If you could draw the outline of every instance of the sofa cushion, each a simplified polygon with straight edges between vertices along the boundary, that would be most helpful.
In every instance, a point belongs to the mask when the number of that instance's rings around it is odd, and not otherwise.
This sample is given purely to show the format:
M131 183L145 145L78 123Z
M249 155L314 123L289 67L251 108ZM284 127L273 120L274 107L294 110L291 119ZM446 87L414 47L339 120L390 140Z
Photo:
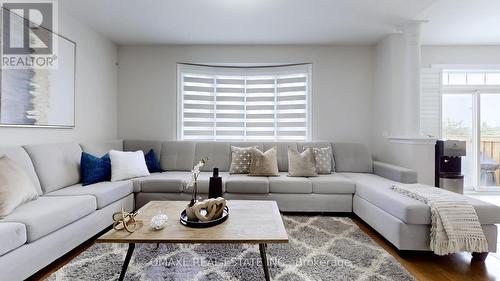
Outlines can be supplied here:
M356 184L356 195L376 206L395 217L408 224L425 224L427 225L431 223L431 214L429 206L419 201L399 193L391 190L391 186L398 183L373 174L363 173L342 173L347 177L353 180ZM479 220L481 224L495 224L500 223L500 207L472 198L465 196L467 200L476 210Z
M101 182L89 185L82 186L82 184L78 184L63 188L53 192L47 193L46 196L63 196L86 195L91 195L95 197L97 204L97 209L101 209L114 202L125 197L133 192L133 185L131 181L120 181L116 182Z
M202 172L199 174L198 181L198 193L203 194L208 194L209 188L209 178L214 174L211 172ZM224 194L225 190L225 183L227 179L229 176L229 172L220 172L218 176L222 178L222 191ZM184 190L185 193L191 193L193 189L192 186L186 186Z
M403 183L418 183L418 173L414 170L409 169L391 164L378 161L373 161L373 174L395 181Z
M234 174L227 177L225 187L226 185L226 192L231 193L239 193L256 194L269 193L269 182L268 177L263 177L243 175Z
M340 172L347 172L368 173L372 173L372 158L371 154L368 150L365 145L357 143L333 143L333 153L335 164L335 171Z
M27 236L26 229L25 225L21 223L9 223L5 222L5 223L1 222L0 225L0 256L25 244L27 240Z
M197 142L195 150L194 161L197 162L202 159L208 157L209 161L199 170L204 171L212 171L214 167L218 167L221 172L229 171L229 169L231 158L230 145L226 142Z
M81 147L84 152L94 155L98 157L101 157L107 153L111 150L115 150L122 151L123 149L123 141L121 140L114 140L110 141L90 142L85 142L80 144Z
M288 176L287 172L280 172L278 177L268 177L269 183L269 189L270 193L283 193L304 194L308 194L312 193L312 184L310 178L302 177L294 177Z
M141 183L143 179L146 179L150 177L155 177L162 173L151 173L149 176L141 177L130 179L132 181L133 187L133 192L136 193L141 192Z
M160 160L161 168L166 171L191 171L194 165L193 165L195 161L199 161L200 159L195 160L195 154L196 142L186 141L166 141L162 143L162 147Z
M23 147L19 146L5 146L0 148L0 155L5 155L12 160L21 167L23 168L30 178L34 185L39 195L42 195L42 191L40 183L35 171L32 161L27 153Z
M168 172L160 173L153 174L149 176L136 179L136 180L140 181L141 188L141 192L150 193L159 193L166 192L171 193L182 192L184 189L191 176L191 172L173 171Z
M126 151L136 151L141 150L145 152L149 152L152 148L159 161L161 158L161 153L162 143L161 141L151 140L124 140L123 143L123 150Z
M79 170L80 159L82 151L80 146L75 143L60 143L58 144L45 144L29 145L24 147L33 161L34 167L40 181L42 189L45 193L49 192L68 186L75 184L80 182L80 168Z
M96 210L96 197L85 195L80 196L46 196L40 197L36 200L31 201L15 209L13 213L6 217L2 222L17 222L25 225L27 234L27 242L32 242L65 226L83 217L88 215Z
M309 178L311 180L313 193L318 194L355 194L356 186L354 182L348 178L342 175L336 173L332 173L334 174L321 175L317 177L313 177Z

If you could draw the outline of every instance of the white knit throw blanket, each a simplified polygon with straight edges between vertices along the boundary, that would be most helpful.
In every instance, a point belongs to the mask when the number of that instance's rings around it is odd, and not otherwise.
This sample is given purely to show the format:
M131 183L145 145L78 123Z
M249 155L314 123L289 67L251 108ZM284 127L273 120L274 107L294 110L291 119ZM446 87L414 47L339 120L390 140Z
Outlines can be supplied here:
M398 185L393 185L392 189L400 193L420 201L428 205L431 210L431 222L430 247L436 255L445 255L462 251L475 252L488 252L488 244L476 213L474 207L467 202L463 196L430 186L421 184L402 184Z

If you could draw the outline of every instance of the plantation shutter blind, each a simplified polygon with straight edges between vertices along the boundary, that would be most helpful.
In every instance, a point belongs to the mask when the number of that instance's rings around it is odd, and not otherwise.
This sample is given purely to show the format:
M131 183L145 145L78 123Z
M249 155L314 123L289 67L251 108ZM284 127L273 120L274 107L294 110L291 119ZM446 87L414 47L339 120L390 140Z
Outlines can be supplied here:
M442 83L442 70L438 68L422 68L421 73L421 85L420 108L420 126L421 134L425 136L440 137L441 133L441 105Z
M310 68L310 64L274 67L220 67L179 64L179 137L183 140L267 140L271 141L286 140L304 141L309 139L309 132Z

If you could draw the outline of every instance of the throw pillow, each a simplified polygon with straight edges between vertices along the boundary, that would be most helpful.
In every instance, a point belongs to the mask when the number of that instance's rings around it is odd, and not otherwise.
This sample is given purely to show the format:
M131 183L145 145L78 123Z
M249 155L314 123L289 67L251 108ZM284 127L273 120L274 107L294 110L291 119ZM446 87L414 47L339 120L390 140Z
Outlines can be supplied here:
M288 148L288 158L289 172L289 176L296 177L304 177L317 176L315 161L313 152L311 148L307 148L306 150L301 153L293 149Z
M316 166L316 172L319 174L329 174L333 171L332 164L332 151L331 147L325 147L323 148L313 148L314 155Z
M116 181L128 179L137 177L146 176L150 175L150 174L146 165L144 154L141 150L134 152L128 152L111 150L109 154L111 161L111 181Z
M273 147L265 152L263 152L256 148L251 148L251 156L250 171L249 176L278 176L279 174L278 170L277 157L277 148Z
M254 147L239 147L231 146L232 158L230 169L230 174L247 174L250 172L251 156L251 152Z
M111 162L108 154L106 154L100 158L94 156L83 151L81 155L80 165L80 169L82 180L82 185L84 186L104 181L111 181Z
M27 173L21 167L8 157L4 156L0 158L0 219L8 215L17 207L27 202L38 198L38 193L33 183Z
M159 162L155 154L153 149L151 149L145 156L145 160L149 173L162 172L162 170Z

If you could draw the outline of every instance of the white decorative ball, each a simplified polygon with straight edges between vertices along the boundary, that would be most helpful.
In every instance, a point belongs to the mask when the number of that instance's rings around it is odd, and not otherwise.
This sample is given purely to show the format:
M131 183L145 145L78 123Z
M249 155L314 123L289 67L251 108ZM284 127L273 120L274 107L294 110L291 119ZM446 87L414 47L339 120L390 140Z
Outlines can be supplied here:
M160 213L152 217L151 222L151 227L155 230L159 230L163 229L166 225L168 220L168 216L167 215L160 212Z

